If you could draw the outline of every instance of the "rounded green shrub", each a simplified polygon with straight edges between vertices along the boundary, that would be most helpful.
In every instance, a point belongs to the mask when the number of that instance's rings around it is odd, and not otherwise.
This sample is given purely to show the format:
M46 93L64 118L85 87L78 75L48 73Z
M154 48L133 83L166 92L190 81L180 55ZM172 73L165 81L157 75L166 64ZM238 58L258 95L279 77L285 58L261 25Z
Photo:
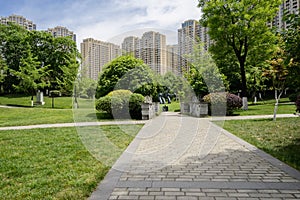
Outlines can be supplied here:
M132 119L142 119L142 110L141 106L144 101L144 96L140 94L135 93L130 96L129 105L129 109L130 115Z
M141 111L141 105L144 100L143 96L139 94L133 94L131 91L127 90L116 90L111 92L105 96L98 99L96 103L96 109L99 111L106 112L113 116L115 118L125 118L140 119L142 118Z
M297 97L299 94L298 93L294 93L289 95L289 100L292 102L296 102L297 98Z

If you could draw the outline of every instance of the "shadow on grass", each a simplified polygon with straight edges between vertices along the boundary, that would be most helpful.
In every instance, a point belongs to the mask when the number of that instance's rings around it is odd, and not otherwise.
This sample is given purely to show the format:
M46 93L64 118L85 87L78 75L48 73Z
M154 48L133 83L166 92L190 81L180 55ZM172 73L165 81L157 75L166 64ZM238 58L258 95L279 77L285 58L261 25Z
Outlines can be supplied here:
M12 104L4 104L7 106L17 107L24 108L32 108L32 107L28 105L24 105Z
M92 119L95 119L95 114L98 120L109 119L113 119L113 116L108 113L103 112L99 113L101 112L97 113L91 113L85 116Z
M300 171L300 138L294 138L296 139L292 140L290 144L285 146L277 146L279 147L272 150L268 149L262 149L282 161L286 163Z

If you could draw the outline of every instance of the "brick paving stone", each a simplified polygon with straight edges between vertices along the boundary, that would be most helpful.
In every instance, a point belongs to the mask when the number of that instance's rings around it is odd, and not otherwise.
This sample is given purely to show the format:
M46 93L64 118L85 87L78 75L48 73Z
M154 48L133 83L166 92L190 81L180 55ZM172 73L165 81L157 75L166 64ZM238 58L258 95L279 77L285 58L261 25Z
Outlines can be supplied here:
M108 181L103 181L103 188L107 187L101 198L101 192L94 196L92 195L91 199L143 199L157 200L161 199L165 200L172 199L177 200L188 199L237 200L260 200L265 199L272 200L279 199L283 200L288 199L300 199L300 174L288 168L262 153L248 144L223 131L223 133L216 133L219 129L213 126L208 119L197 119L186 116L182 119L176 115L165 117L166 122L162 128L153 135L151 131L146 133L152 135L147 139L143 139L136 146L136 153L128 159L123 159L121 163L125 166L129 159L128 167L126 171L120 173L118 177L114 178L115 184ZM189 138L190 134L194 134L194 139L185 151L176 161L170 160L170 164L164 162L169 159L168 154L177 152L181 144L184 144L185 137ZM205 145L204 141L205 135L210 129L216 132L209 132L210 136L207 139L207 144L216 143L206 156L200 156L201 150ZM148 156L149 152L158 152L166 144L170 145L172 151L159 154L152 158ZM186 120L192 125L185 127L181 130L180 120ZM139 136L145 134L141 131L137 138L148 138ZM144 153L148 153L146 157L138 157ZM180 135L176 134L178 130L182 131ZM198 123L198 129L194 125ZM153 130L159 130L153 126ZM105 183L110 183L106 187ZM158 119L163 118L159 115ZM290 185L293 189L289 190ZM174 145L171 141L175 141ZM151 158L151 162L147 161ZM213 141L213 136L216 136Z

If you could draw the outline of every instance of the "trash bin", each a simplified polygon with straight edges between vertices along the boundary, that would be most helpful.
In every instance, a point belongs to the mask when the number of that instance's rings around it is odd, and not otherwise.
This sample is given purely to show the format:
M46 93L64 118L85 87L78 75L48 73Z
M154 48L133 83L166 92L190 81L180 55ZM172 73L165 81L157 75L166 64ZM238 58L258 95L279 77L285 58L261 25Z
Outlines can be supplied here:
M168 110L168 106L166 105L164 106L163 107L163 112L167 112Z

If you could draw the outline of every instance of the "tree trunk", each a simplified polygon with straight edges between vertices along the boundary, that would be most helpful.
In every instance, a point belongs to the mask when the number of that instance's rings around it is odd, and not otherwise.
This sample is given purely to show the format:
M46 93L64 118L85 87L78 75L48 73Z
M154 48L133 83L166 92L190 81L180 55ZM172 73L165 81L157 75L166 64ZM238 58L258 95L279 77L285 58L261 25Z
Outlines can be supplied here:
M240 69L242 81L242 97L247 97L247 88L246 81L245 66L245 62L242 60L240 60Z
M31 106L32 108L34 104L33 101L33 94L31 97Z
M276 101L274 109L273 117L273 121L276 121L276 117L279 104L279 101L282 94L284 90L280 91L280 93L278 96L278 91L279 90L275 89L275 99Z

